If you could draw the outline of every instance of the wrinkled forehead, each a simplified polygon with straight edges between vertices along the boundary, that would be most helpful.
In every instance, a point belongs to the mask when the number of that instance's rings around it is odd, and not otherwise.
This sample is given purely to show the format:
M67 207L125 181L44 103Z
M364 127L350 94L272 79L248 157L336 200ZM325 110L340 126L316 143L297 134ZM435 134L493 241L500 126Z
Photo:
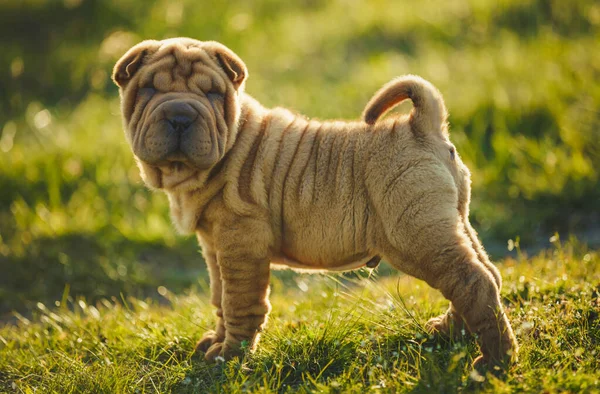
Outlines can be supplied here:
M164 92L225 93L227 86L227 77L220 67L219 61L204 48L202 42L184 39L171 39L158 42L159 47L156 52L148 57L139 73L138 87L145 87L151 86L158 91Z

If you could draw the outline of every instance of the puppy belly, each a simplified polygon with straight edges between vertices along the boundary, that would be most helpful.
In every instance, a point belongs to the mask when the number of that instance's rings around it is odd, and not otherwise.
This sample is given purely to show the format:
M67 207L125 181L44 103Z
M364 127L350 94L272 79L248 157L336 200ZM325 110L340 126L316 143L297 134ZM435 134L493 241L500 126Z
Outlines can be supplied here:
M282 228L280 256L276 259L275 263L296 269L312 270L344 271L362 267L375 255L367 245L366 230L356 225L355 217L359 215L350 215L341 209L333 210L330 203L327 207L314 204L310 210L299 207L293 207ZM324 211L328 214L317 214Z
M285 254L283 254L273 259L272 263L275 269L282 268L290 268L295 270L308 271L346 271L364 267L373 256L363 254L351 256L344 259L334 258L332 256L331 260L323 261L320 259L316 259L312 261L305 259L302 261L294 257L291 257Z

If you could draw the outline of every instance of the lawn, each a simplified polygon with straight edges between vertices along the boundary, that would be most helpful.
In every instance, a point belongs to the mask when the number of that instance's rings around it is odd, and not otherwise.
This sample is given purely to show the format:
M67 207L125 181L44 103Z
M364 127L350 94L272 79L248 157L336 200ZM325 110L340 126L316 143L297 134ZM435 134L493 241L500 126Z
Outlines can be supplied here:
M37 304L33 319L17 314L17 323L0 328L0 390L24 392L225 392L327 392L336 393L391 392L600 392L600 256L574 241L562 245L554 238L555 247L534 257L507 258L499 266L504 276L503 300L521 347L518 362L501 378L472 374L470 364L478 354L473 338L451 341L428 336L422 328L427 319L444 311L446 303L440 295L421 282L405 276L379 275L366 269L342 276L303 275L275 277L272 287L273 311L257 352L240 361L210 364L191 353L201 333L213 325L214 314L202 288L183 294L175 294L165 287L159 287L154 298L112 298L91 304L82 298L57 302L53 305Z

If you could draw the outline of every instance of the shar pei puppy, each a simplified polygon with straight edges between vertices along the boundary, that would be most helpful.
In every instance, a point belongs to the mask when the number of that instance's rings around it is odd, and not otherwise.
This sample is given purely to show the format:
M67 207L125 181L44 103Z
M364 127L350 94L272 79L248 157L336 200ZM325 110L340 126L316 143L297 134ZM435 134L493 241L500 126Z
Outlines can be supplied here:
M323 121L307 119L283 108L267 109L243 91L248 72L243 60L222 44L182 38L160 41L148 40L135 45L114 66L113 80L119 87L125 133L146 184L167 194L174 223L181 233L196 233L210 274L211 302L216 308L216 329L205 334L196 347L210 360L240 356L244 348L254 349L269 312L269 277L272 264L307 270L347 270L378 263L380 257L401 271L427 282L452 302L448 312L427 322L430 331L449 334L454 323L464 326L477 337L482 355L475 360L475 366L503 366L516 357L517 344L499 297L501 277L484 250L469 220L470 174L448 137L447 112L439 90L418 76L398 77L383 87L368 101L361 121ZM407 98L414 104L410 114L379 119L387 110Z

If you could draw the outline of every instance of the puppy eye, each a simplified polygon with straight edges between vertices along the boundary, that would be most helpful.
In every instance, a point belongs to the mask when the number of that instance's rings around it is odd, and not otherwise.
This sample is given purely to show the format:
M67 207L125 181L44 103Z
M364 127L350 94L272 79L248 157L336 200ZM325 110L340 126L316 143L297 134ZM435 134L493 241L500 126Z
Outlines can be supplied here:
M152 98L156 91L153 87L143 87L145 88L140 88L137 92L136 101L135 99L134 109L143 108Z
M455 160L455 151L454 147L453 147L449 148L449 149L451 160Z
M215 100L222 100L223 98L223 94L220 93L215 91L210 91L212 92L208 92L206 96L211 102Z
M144 87L138 90L138 96L150 96L154 94L156 90L152 87Z

